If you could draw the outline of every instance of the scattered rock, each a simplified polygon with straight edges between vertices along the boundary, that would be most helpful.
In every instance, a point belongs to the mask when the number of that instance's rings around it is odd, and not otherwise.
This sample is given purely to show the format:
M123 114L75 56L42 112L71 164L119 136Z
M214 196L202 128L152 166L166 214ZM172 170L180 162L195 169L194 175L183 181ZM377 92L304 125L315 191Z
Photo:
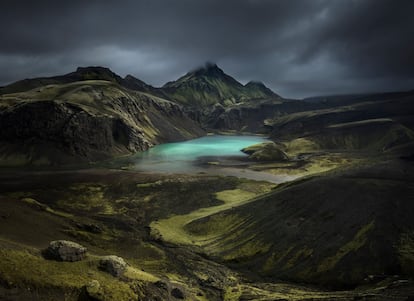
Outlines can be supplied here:
M85 291L88 297L92 299L93 300L104 300L104 293L102 288L97 280L92 280L92 281L88 283L85 287Z
M86 248L79 244L71 241L60 240L50 242L49 247L45 251L46 257L52 259L60 261L66 261L70 262L79 261L86 257L87 248Z
M181 289L177 288L173 288L171 291L171 295L176 298L179 299L183 299L185 298L184 294Z
M127 267L127 263L125 262L123 258L113 255L109 255L111 256L106 256L101 259L99 264L101 269L116 277L118 277L122 276L125 271Z
M93 224L85 224L77 223L76 226L79 229L88 232L96 234L100 234L104 231L102 229L99 225Z
M157 281L156 283L155 281L155 286L164 290L167 290L168 288L167 282L166 284L164 281Z

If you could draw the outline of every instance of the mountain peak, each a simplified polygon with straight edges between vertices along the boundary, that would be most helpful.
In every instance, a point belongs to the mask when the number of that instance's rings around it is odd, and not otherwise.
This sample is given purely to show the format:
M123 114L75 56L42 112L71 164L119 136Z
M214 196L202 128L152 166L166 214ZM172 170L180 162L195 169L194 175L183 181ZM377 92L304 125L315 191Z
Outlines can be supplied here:
M217 65L217 64L211 62L207 62L204 66L197 69L189 73L190 74L192 74L196 76L200 76L204 75L205 76L213 76L217 77L218 76L222 76L225 74L222 69L220 69Z
M96 66L89 66L85 67L77 67L76 71L77 73L94 72L104 72L113 73L110 69L106 67Z
M86 67L78 67L75 72L68 74L71 75L76 75L80 76L85 79L100 79L109 80L113 81L115 79L117 80L121 78L115 73L108 68L99 66L88 66Z
M146 83L132 75L129 74L125 76L124 79L125 81L130 82L134 82L147 85Z

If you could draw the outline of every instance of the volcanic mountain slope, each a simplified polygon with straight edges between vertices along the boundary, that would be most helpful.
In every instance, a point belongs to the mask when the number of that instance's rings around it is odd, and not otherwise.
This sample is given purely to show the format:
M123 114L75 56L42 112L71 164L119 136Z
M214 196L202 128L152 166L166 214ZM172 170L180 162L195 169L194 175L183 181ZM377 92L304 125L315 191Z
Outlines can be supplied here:
M288 114L266 121L267 125L271 131L271 137L276 140L285 141L299 140L308 143L309 149L320 150L355 150L386 151L402 145L413 143L414 135L414 93L408 92L372 96L364 98L362 102L352 103L348 105L336 106L314 110L310 110ZM325 106L330 105L326 102Z
M265 99L280 98L275 93L268 88L263 83L257 82L250 82L245 85L243 85L233 78L225 73L216 64L207 63L205 67L190 72L175 81L166 83L162 88L173 100L190 107L200 108L204 108L218 103L226 106L237 103L241 103L247 101L257 99Z
M280 186L266 196L246 204L189 223L186 227L187 233L201 239L204 251L251 275L304 282L340 288L364 284L367 279L376 280L395 275L411 278L414 274L414 223L412 218L414 214L414 166L412 161L402 160L395 160L374 166L308 178Z
M76 71L63 75L48 77L34 78L21 80L6 86L0 88L0 94L7 94L27 91L36 88L52 84L63 84L81 81L94 80L104 80L119 84L123 87L133 90L150 93L151 94L165 98L167 97L161 90L151 86L131 75L127 75L124 79L109 69L104 67L94 66L88 67L78 67Z
M64 163L83 161L96 161L114 156L128 154L138 151L145 150L155 144L166 142L193 138L204 133L197 123L188 118L177 104L145 93L130 90L113 81L99 79L78 81L62 84L52 84L41 86L25 92L0 95L0 126L2 130L0 134L1 146L1 165L47 164Z

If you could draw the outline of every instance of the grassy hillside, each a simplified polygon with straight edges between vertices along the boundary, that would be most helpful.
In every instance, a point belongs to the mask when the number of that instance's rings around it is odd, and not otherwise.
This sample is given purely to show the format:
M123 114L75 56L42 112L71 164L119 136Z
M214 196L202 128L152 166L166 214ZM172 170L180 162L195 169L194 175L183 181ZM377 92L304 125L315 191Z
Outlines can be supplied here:
M271 130L271 135L273 139L286 141L298 139L306 140L314 146L314 150L360 150L383 151L389 150L399 145L413 143L414 117L413 93L402 93L400 94L391 94L392 98L384 100L370 101L344 106L314 110L310 110L283 115L267 121L267 125Z
M411 201L414 197L414 167L411 161L394 161L380 165L344 173L335 173L297 181L277 188L271 193L250 203L192 222L185 227L188 233L197 237L207 237L202 248L210 255L217 256L231 265L260 276L326 285L343 288L364 283L365 279L382 279L388 276L397 275L412 277L414 272L413 242L414 224L412 219L414 207Z

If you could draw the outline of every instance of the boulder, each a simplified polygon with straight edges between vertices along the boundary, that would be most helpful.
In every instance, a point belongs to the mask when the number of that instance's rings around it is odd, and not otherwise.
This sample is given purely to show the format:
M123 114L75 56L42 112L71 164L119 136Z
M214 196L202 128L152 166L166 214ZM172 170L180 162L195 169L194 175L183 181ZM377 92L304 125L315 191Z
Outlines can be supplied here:
M101 259L100 261L99 266L103 271L107 272L115 277L118 277L122 276L126 269L127 268L127 264L123 258L113 255L109 255L111 256L106 256Z
M87 248L86 248L79 244L71 241L61 240L51 241L48 247L45 251L46 255L48 258L60 261L66 261L70 262L79 261L86 257Z
M183 299L185 298L184 294L182 290L176 287L171 290L171 295L176 298L179 299Z

